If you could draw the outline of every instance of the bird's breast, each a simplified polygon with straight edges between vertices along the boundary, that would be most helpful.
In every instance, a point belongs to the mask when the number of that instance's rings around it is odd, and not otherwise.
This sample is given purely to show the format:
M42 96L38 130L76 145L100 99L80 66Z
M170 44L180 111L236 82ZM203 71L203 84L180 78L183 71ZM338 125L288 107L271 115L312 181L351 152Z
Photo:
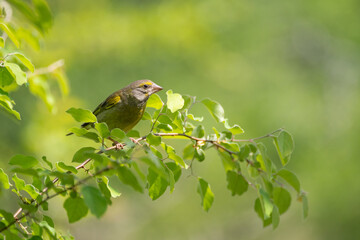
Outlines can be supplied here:
M126 132L130 130L140 121L145 110L145 106L140 106L118 103L120 104L116 104L113 108L107 109L102 112L98 114L97 118L99 122L104 122L108 125L109 129L118 128L119 128Z

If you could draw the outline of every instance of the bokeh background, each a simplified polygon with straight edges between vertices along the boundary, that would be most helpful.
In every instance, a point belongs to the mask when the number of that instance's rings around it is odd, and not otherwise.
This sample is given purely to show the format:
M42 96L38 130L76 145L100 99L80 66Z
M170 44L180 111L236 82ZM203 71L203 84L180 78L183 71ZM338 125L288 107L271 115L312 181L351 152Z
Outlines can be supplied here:
M308 192L310 211L308 219L303 220L301 206L294 195L290 210L283 215L278 229L264 228L253 209L256 193L251 189L242 197L232 197L227 187L219 156L210 151L206 161L194 167L211 185L216 198L212 209L207 213L202 210L194 179L183 175L172 194L168 193L154 202L145 194L141 195L120 184L121 197L115 200L105 216L98 220L92 216L72 225L68 224L65 211L60 207L61 200L50 201L50 214L56 221L56 225L65 231L69 230L78 239L306 239L360 239L360 146L360 101L359 97L360 51L360 2L352 0L332 1L325 0L279 1L252 0L146 1L103 0L99 1L77 0L49 1L54 14L54 26L45 39L45 45L40 52L28 52L36 66L44 66L60 58L65 59L71 90L69 97L58 100L56 114L50 114L44 105L22 88L13 95L17 103L16 109L22 113L22 122L16 122L0 114L0 167L7 168L7 162L13 154L20 153L39 157L46 155L49 160L70 162L75 150L89 144L80 138L63 136L67 130L76 124L64 111L72 106L92 109L109 94L135 80L147 78L174 92L212 98L222 104L231 123L238 123L246 130L245 138L260 136L283 126L295 136L296 148L288 168L297 173L304 190ZM0 204L7 204L9 210L15 210L14 197L2 194ZM142 132L149 130L148 125L141 123L138 129ZM196 112L208 114L199 107Z

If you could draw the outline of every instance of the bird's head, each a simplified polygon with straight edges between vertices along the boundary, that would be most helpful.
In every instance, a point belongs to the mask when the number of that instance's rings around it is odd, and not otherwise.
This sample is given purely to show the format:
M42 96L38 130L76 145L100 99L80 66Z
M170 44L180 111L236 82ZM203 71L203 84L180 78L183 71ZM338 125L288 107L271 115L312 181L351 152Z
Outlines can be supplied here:
M138 102L139 101L143 103L146 102L151 95L157 92L162 90L163 88L156 84L150 80L139 80L132 83L128 86L130 91L131 91L131 96L135 98Z

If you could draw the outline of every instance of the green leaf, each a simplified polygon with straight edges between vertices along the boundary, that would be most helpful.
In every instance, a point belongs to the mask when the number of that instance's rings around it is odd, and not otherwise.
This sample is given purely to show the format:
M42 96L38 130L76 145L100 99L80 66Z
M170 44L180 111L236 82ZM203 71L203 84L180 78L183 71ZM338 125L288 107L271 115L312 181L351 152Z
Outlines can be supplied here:
M106 123L100 122L102 123L95 123L95 128L99 133L102 138L108 138L110 136L110 132Z
M226 118L223 122L225 128L229 130L233 135L241 134L245 132L244 131L240 126L235 124L236 125L231 126L228 124L228 120Z
M207 211L210 209L214 200L214 195L211 190L210 187L210 185L206 181L199 177L198 178L198 182L197 191L199 194L201 198L201 204L204 210Z
M160 115L158 119L158 122L165 124L172 124L173 122L168 116L164 115Z
M131 130L128 132L126 134L127 137L138 138L140 138L140 134L139 131L132 129L134 130Z
M151 151L148 150L146 151L147 155L139 159L142 161L146 164L155 168L161 171L165 172L163 165L160 159Z
M103 178L97 178L97 183L99 188L101 192L105 198L107 202L108 205L111 205L112 204L111 199L111 194L107 186L102 179Z
M23 190L24 190L30 195L32 199L36 199L39 195L39 192L37 190L34 186L30 184L26 184Z
M33 168L26 168L16 167L11 169L11 172L18 173L26 175L29 175L33 177L38 178L39 176L38 171L37 171Z
M47 160L46 156L43 156L42 159L50 168L51 170L53 167L53 166L51 162Z
M219 148L218 151L219 154L221 158L224 168L226 172L230 171L237 170L239 165L235 162L233 161L232 157L229 153L224 151L224 150Z
M258 197L255 201L254 209L255 211L263 222L263 225L264 227L270 225L272 221L272 218L270 218L264 219L264 215L262 206L259 198Z
M43 220L47 222L49 225L49 226L54 227L54 223L52 219L53 218L48 217L50 216L43 215Z
M12 157L9 162L10 165L14 165L19 166L23 168L31 168L37 165L38 164L38 160L35 158L31 156L20 155L20 154Z
M240 148L238 144L236 143L221 142L220 145L224 146L226 148L234 152L239 152L240 150Z
M3 48L4 48L5 42L3 37L0 37L0 47Z
M170 193L172 193L175 187L175 181L176 183L179 179L181 175L181 167L178 165L172 162L168 162L164 164L167 166L166 169L169 175L169 180Z
M173 129L171 125L167 124L158 124L156 127L156 129L166 131L164 132L169 132L173 131Z
M73 118L78 122L96 122L97 120L96 116L94 115L93 114L90 110L78 108L71 108L66 111L66 112L72 115Z
M272 163L267 154L266 148L264 144L262 143L258 143L257 145L260 152L256 159L260 164L262 169L266 172L270 174L271 174L272 168Z
M167 153L168 154L168 158L173 160L178 164L185 168L186 170L188 167L187 165L181 157L176 154L175 150L172 146L164 144L162 144L162 146Z
M183 158L186 159L191 160L193 157L195 153L195 149L193 143L191 143L187 145L183 150Z
M273 189L273 199L275 204L278 208L279 213L282 214L287 211L290 206L291 202L291 196L289 192L284 188L280 187L277 187Z
M167 168L166 168L168 172L169 176L169 183L170 193L172 193L175 187L175 181L174 172L173 174L172 170L170 170Z
M69 223L73 223L77 221L86 216L88 212L88 208L86 204L85 203L84 199L83 199L79 197L74 198L70 197L65 200L63 206L67 213ZM92 193L85 193L89 195L93 195L92 191L94 190L84 190ZM103 214L100 211L96 213L100 215L95 215L99 217ZM91 201L88 200L91 205L95 204L93 200ZM98 196L89 196L89 198L95 198ZM106 211L106 206L105 209Z
M101 139L100 138L97 133L93 132L91 132L83 128L80 128L74 127L68 130L68 131L75 134L77 136L92 140L97 143L99 143Z
M192 96L186 95L182 95L182 96L184 100L184 104L183 109L188 109L194 102L195 104L196 99L197 98Z
M60 89L63 96L67 96L69 92L69 86L68 82L69 82L67 77L63 69L61 68L59 68L52 72L53 77L54 76L58 83Z
M165 192L167 187L169 184L167 178L161 174L158 174L157 171L150 167L148 170L147 180L149 184L149 196L150 196L152 200L156 200L158 198Z
M25 72L23 71L22 70L17 64L13 63L5 62L4 65L13 76L14 77L16 82L18 85L22 85L26 83L27 83L27 76Z
M184 100L181 95L177 93L173 93L172 90L169 90L166 92L167 96L167 106L169 110L173 113L181 109L184 105Z
M53 19L52 14L46 0L35 0L31 1L33 2L37 15L37 24L43 32L46 32L52 25Z
M106 212L107 207L107 203L106 199L102 196L101 192L97 188L90 186L85 186L80 190L83 195L86 206L89 208L92 214L99 218Z
M240 150L238 154L238 157L241 162L245 161L249 156L250 152L251 152L250 148L248 144L244 144L246 145L242 145L240 148Z
M14 174L12 178L15 184L15 186L18 192L22 191L22 190L27 192L31 197L31 198L36 199L39 194L34 186L29 184L25 184L25 181L22 179L18 178L16 174Z
M0 215L5 219L8 224L14 221L15 220L13 216L13 214L10 214L12 213L6 211L2 209L0 209Z
M274 143L278 153L280 159L283 166L285 166L289 161L294 148L294 144L293 137L286 131L281 131L281 132L278 137L274 137Z
M7 175L3 170L3 169L0 168L0 182L3 186L5 189L9 189L10 187L9 179Z
M281 177L288 183L299 193L300 193L300 183L296 175L292 172L286 169L282 169L276 174Z
M16 32L18 38L21 39L22 42L26 42L31 48L37 51L41 50L40 49L40 38L38 38L38 34L34 31L31 29L27 27L28 28L17 27ZM14 0L10 0L12 1Z
M23 240L23 238L21 238L17 235L9 231L6 231L2 234L6 237L3 239L8 240Z
M143 189L139 183L137 179L130 169L124 166L120 166L118 169L118 176L121 181L125 184L126 184L130 186L135 190L141 193L143 193Z
M161 144L161 137L157 136L156 136L152 133L148 134L146 137L146 141L151 145L157 146Z
M74 175L58 171L54 171L49 175L54 176L55 176L59 178L61 182L62 185L74 185Z
M163 157L160 151L154 147L152 146L150 146L150 149L153 154L159 159L163 159Z
M12 73L7 67L0 66L0 87L4 87L9 85L12 84L15 79L15 75L14 77Z
M110 134L111 138L112 138L116 141L118 142L122 142L126 137L126 136L125 132L118 128L114 128L116 129L112 129Z
M205 99L201 101L206 107L212 116L214 117L217 122L222 122L225 120L224 115L224 110L222 106L219 103L208 98Z
M278 209L277 206L274 206L273 210L271 216L272 214L272 219L273 229L276 229L278 227L280 220L280 214Z
M261 205L263 210L264 215L264 219L266 219L270 218L271 212L272 214L273 206L273 205L270 198L269 194L263 189L258 187L258 192L260 200Z
M32 72L34 72L35 68L31 61L25 56L21 53L15 52L17 53L11 53L11 55L13 55L17 57L24 65L25 66Z
M44 211L48 211L48 204L49 206L48 202L44 202L40 205L41 207ZM62 196L64 194L63 192Z
M192 114L187 114L188 119L194 120L195 121L202 122L204 118L202 117L196 117Z
M20 46L20 44L16 36L15 35L9 28L5 23L0 23L0 29L2 29L8 36L17 48L21 47Z
M142 117L142 120L148 120L152 121L152 118L150 114L146 111L145 111Z
M68 171L74 174L77 174L78 172L76 168L72 166L66 165L66 164L62 162L58 162L57 165L58 167L66 171Z
M306 218L308 217L308 208L309 210L308 203L308 199L305 193L302 193L300 196L299 200L302 202L303 206L303 217Z
M248 183L242 175L237 173L233 171L227 171L227 181L228 183L227 188L232 192L232 196L236 195L236 194L240 196L241 195L248 190Z
M46 75L35 75L30 77L29 76L28 82L29 80L29 89L32 94L38 97L45 103L47 107L50 112L53 112L55 107L55 99L51 91L50 86L48 80L50 80L44 76Z
M120 192L119 192L115 189L109 185L109 180L106 176L102 176L102 179L103 181L106 185L109 191L112 198L116 198L122 195L121 194Z
M32 236L32 237L27 240L42 240L44 239L39 236Z
M168 158L172 159L173 160L178 164L182 166L183 168L187 169L188 167L188 166L181 157L174 152L170 152Z
M48 224L49 223L45 221L41 221L39 224L39 226L45 230L46 230L46 231L51 237L51 239L57 239L56 236L56 230Z
M149 98L146 105L148 107L156 109L161 109L163 105L163 103L160 97L156 94L152 94Z
M193 130L192 135L192 136L200 138L204 137L205 133L205 130L203 125L199 125Z
M181 175L182 171L181 167L175 163L171 162L168 162L164 164L173 172L175 182L177 182L179 179Z
M87 154L95 153L96 149L92 147L83 147L76 152L73 157L72 162L76 162L81 163L88 159L89 157L89 155Z
M199 148L195 148L195 152L194 157L196 159L200 162L204 161L205 159L205 153L203 149Z

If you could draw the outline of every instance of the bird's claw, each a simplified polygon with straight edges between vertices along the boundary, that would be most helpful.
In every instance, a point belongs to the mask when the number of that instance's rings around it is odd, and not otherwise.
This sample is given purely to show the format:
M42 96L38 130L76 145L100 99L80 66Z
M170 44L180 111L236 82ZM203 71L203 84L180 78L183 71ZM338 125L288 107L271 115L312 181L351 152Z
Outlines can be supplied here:
M136 144L141 145L139 142L140 141L131 137L128 138L132 141L132 142Z
M115 149L120 150L121 150L125 147L124 146L123 144L118 142L114 142L113 145L114 147L115 145Z

